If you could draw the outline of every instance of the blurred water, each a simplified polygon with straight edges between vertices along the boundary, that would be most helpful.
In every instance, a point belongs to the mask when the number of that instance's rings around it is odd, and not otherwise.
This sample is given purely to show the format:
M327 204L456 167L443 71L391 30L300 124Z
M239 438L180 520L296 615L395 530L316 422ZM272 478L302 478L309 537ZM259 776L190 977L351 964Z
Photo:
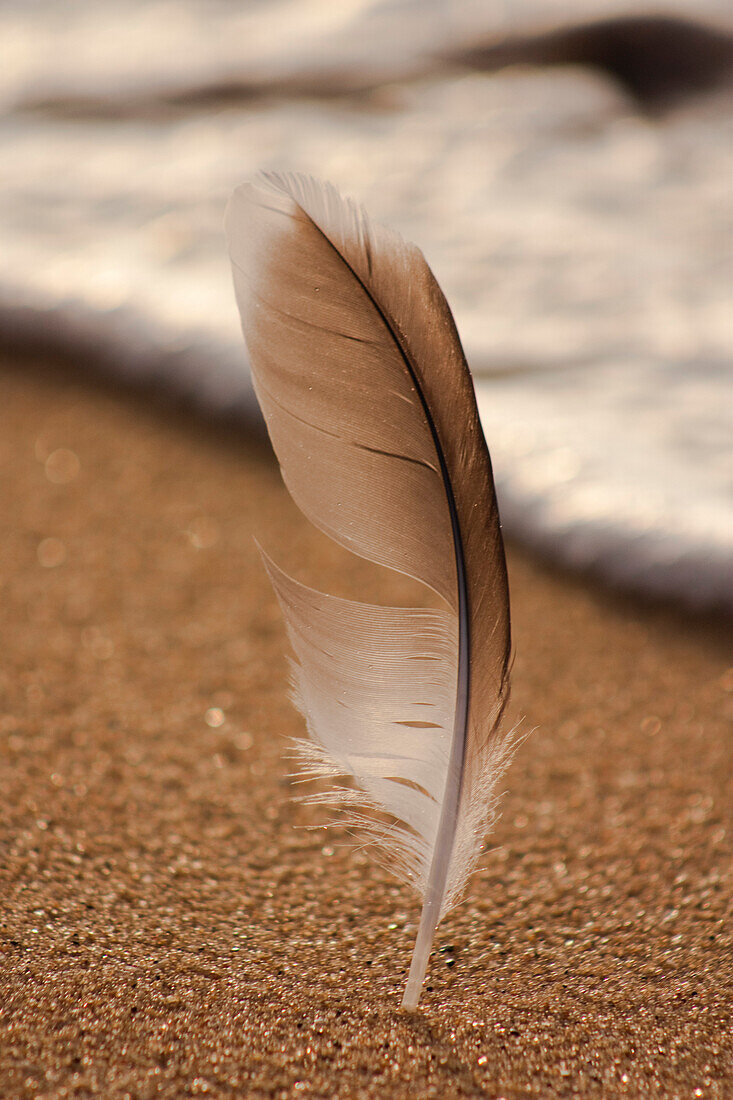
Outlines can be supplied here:
M628 12L622 3L346 2L118 2L0 3L0 36L7 61L0 69L0 180L0 328L22 340L47 340L75 348L94 362L182 389L207 405L252 415L252 398L221 232L222 209L233 186L259 167L294 168L326 177L422 246L450 300L473 368L507 528L572 566L593 567L628 586L709 602L733 601L731 495L732 211L733 145L729 94L723 87L653 116L610 74L588 65L518 66L493 72L457 65L456 58L470 46L542 31L553 22ZM725 5L679 1L666 10L725 25Z

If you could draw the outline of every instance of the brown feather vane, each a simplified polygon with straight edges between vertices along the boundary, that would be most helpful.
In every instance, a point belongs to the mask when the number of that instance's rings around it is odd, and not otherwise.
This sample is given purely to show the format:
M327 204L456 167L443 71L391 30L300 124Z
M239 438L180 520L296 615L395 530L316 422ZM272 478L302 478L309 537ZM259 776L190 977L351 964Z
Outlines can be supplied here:
M331 186L301 175L263 174L234 192L225 219L237 298L256 391L287 488L300 509L322 531L355 554L418 579L442 597L439 610L373 606L327 595L303 586L266 561L295 653L296 701L305 716L310 737L300 742L306 774L331 778L329 800L343 807L347 818L367 829L425 901L402 1005L413 1008L418 1001L437 924L461 896L494 813L496 782L511 754L511 737L500 730L509 689L510 625L507 574L490 459L479 420L473 386L450 309L421 252L393 232L370 221L360 207L340 197Z

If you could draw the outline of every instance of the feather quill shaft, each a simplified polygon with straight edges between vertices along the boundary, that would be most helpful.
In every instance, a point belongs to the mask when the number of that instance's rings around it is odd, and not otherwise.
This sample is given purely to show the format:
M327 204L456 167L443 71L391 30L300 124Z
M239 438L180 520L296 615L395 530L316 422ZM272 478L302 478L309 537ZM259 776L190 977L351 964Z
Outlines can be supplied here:
M351 786L335 783L332 797L369 831L425 899L403 1005L417 1005L437 924L459 897L474 866L493 811L495 781L508 760L509 742L499 729L507 698L510 636L507 576L490 461L480 425L471 381L450 310L421 253L324 184L303 176L268 174L234 192L226 217L236 293L256 389L287 488L302 511L329 536L361 556L412 576L435 590L445 603L444 612L372 607L309 590L266 561L296 657L295 689L312 741L304 746L306 774L351 780ZM392 826L369 822L373 809L394 819Z

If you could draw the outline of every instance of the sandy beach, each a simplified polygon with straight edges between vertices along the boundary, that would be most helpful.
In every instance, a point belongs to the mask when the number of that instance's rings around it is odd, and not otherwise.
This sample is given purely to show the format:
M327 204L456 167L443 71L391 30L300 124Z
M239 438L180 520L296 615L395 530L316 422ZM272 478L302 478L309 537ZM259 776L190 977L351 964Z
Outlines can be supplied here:
M730 709L733 659L723 622L625 598L549 569L512 545L509 557L516 655L510 719L531 730L506 778L502 814L467 899L441 926L419 1013L398 1011L419 912L417 900L336 829L322 831L323 812L292 801L286 739L303 734L302 721L288 702L284 631L252 537L256 535L285 567L315 586L380 602L404 602L413 590L407 581L348 557L312 529L290 503L265 440L254 430L210 422L141 392L122 391L66 366L22 359L0 364L0 700L0 1097L507 1097L730 1097L733 936L730 923L731 775Z

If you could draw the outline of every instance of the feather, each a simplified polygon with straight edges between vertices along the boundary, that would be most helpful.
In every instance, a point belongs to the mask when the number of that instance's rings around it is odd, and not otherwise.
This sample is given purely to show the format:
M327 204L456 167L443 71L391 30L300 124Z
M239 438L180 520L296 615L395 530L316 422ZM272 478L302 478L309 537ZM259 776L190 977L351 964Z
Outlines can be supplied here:
M296 700L305 716L311 741L302 742L306 774L330 777L335 782L329 797L372 834L397 870L425 899L402 1005L417 1006L437 925L462 892L480 854L482 840L493 813L495 783L508 759L510 740L499 729L508 694L510 631L507 573L490 461L479 420L472 383L450 309L420 250L369 218L327 184L296 174L264 174L235 191L225 217L235 288L257 393L286 486L303 513L332 539L364 558L414 577L441 596L441 610L379 607L336 598L307 588L265 559L294 650Z

